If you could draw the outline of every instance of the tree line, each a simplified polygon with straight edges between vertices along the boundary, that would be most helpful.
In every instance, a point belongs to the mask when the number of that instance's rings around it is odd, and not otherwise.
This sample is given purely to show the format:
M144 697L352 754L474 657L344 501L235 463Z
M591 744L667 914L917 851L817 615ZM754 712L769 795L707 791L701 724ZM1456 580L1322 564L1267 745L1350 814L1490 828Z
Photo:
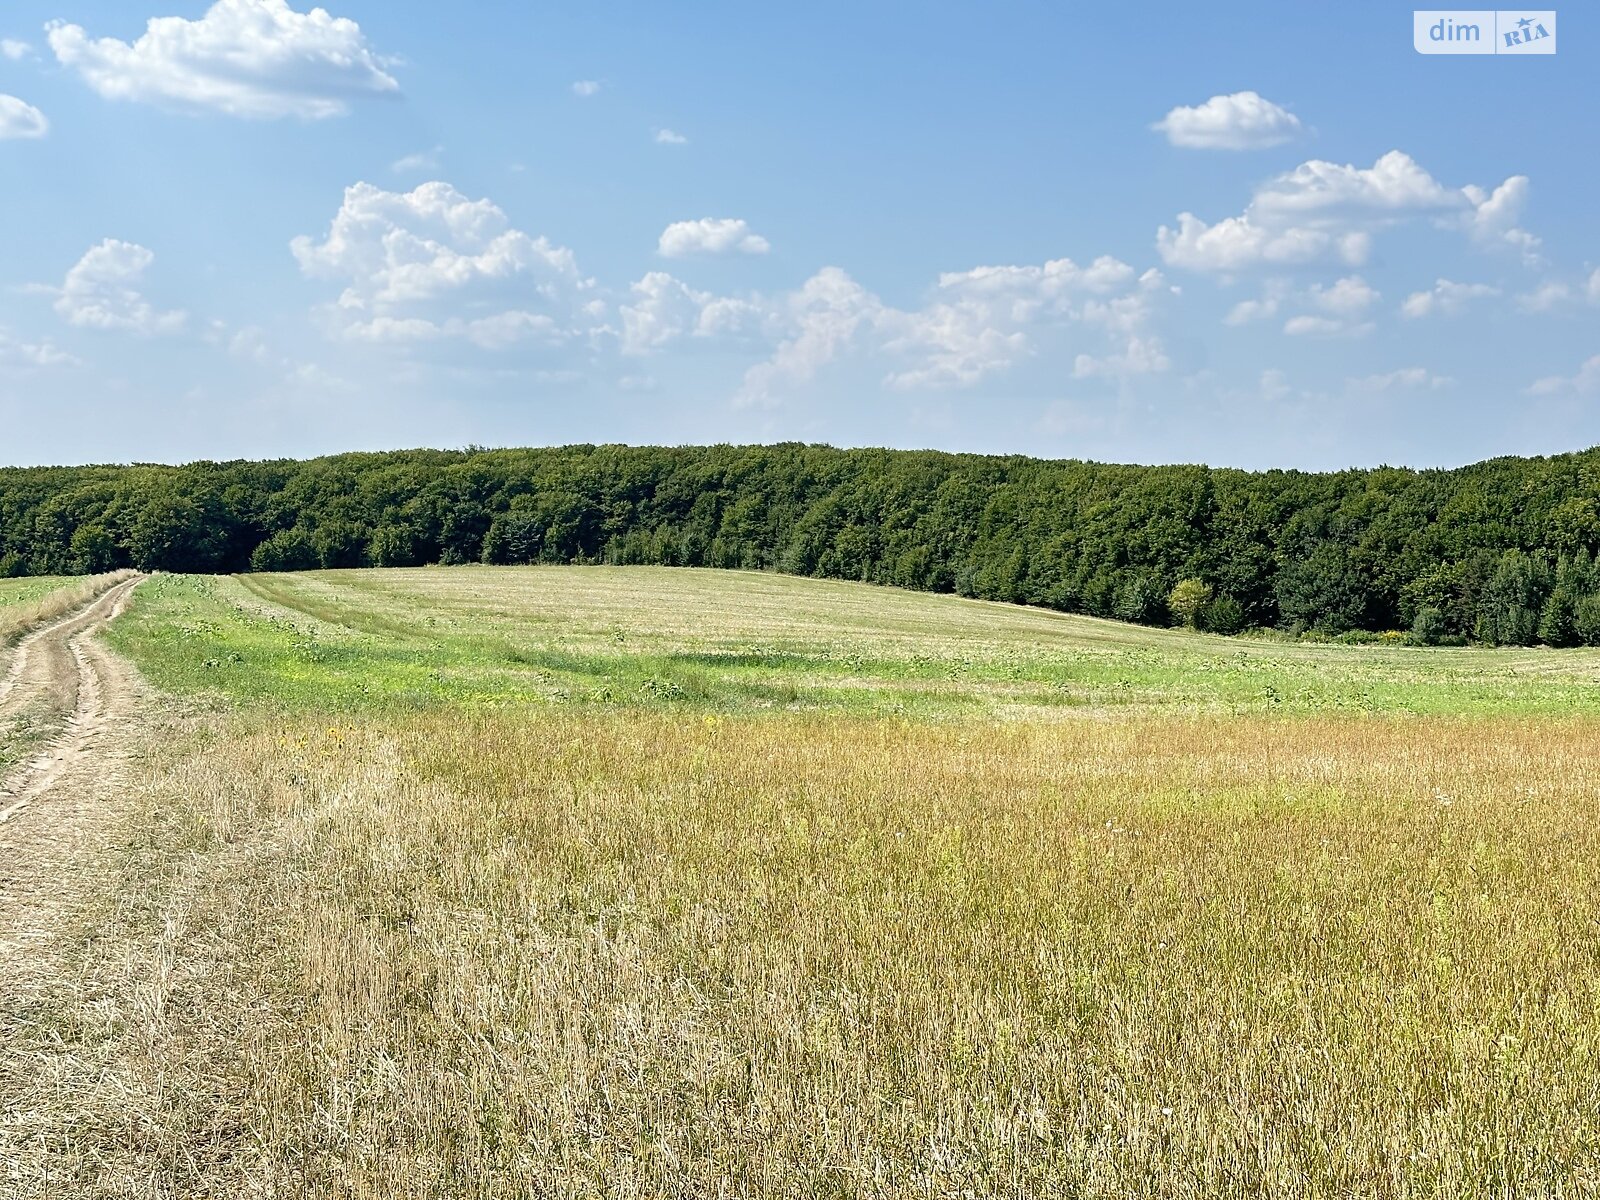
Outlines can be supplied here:
M434 564L617 563L757 569L879 583L1158 624L1181 621L1219 633L1259 627L1354 639L1392 629L1425 643L1600 645L1600 449L1545 458L1502 458L1453 470L1365 469L1325 473L1115 465L1078 461L784 444L673 448L609 446L342 454L313 460L0 469L0 575L73 574L123 568L206 573Z

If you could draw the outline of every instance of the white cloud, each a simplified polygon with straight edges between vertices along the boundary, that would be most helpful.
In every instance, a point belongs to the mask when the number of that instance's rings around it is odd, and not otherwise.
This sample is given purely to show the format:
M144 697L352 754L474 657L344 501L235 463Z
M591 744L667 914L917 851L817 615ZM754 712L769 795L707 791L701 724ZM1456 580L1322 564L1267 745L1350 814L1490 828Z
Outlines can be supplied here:
M1040 307L1059 301L1075 293L1106 295L1128 284L1136 274L1131 266L1110 256L1101 256L1084 269L1068 258L1049 261L1041 265L1017 266L984 266L961 272L946 272L939 277L939 290L970 299L1023 307L1018 316L1030 315Z
M769 357L747 370L736 403L769 405L845 355L882 364L881 386L897 390L966 387L1034 355L1057 353L1079 378L1123 377L1168 369L1168 358L1149 320L1157 300L1175 290L1156 269L1139 274L1126 263L1105 256L1082 267L1067 258L1030 266L987 266L941 275L924 305L906 310L887 305L837 267L823 268L795 290L774 295L722 295L699 289L663 271L650 271L620 294L608 294L580 274L570 252L517 230L493 202L466 198L447 183L432 182L402 194L361 182L351 187L325 235L295 238L290 246L304 276L340 283L340 294L316 310L331 333L349 341L377 344L467 343L491 350L529 343L637 360L689 340L766 347ZM680 223L662 235L662 253L670 256L694 250L752 251L761 244L744 223L730 219Z
M665 128L657 130L653 140L658 144L671 145L686 145L689 139L683 135L671 129Z
M266 363L270 358L270 353L263 330L255 326L250 326L239 330L229 339L227 348L230 355L238 358L257 363Z
M1217 95L1198 106L1174 108L1152 128L1165 134L1172 145L1186 148L1240 150L1269 147L1292 140L1301 133L1302 125L1296 116L1252 91L1242 91L1229 95Z
M399 87L354 20L334 17L320 7L303 14L292 10L285 0L219 0L198 21L175 17L149 19L145 33L131 44L112 38L91 39L82 27L58 21L47 26L49 44L60 64L77 71L96 92L109 99L154 103L191 111L214 111L237 117L268 119L289 116L317 119L345 114L353 97L395 94Z
M1291 318L1284 324L1284 333L1294 336L1363 336L1373 331L1374 325L1369 322L1359 322L1337 317L1303 314Z
M666 273L650 272L630 287L630 302L619 307L623 324L622 347L624 354L637 355L649 353L685 335L704 337L733 333L761 324L762 316L759 307L751 302L718 296L692 288Z
M1527 176L1512 176L1490 193L1475 185L1468 185L1461 190L1474 207L1464 218L1466 227L1475 240L1486 245L1507 245L1519 252L1526 264L1535 265L1542 261L1537 251L1541 243L1537 237L1516 226L1529 195L1530 183Z
M750 369L735 400L742 405L770 405L776 402L775 388L784 383L795 384L809 381L821 367L832 361L864 331L881 322L886 312L882 302L855 282L839 267L824 267L789 298L786 307L794 331L777 348L771 359Z
M352 393L358 390L351 382L329 371L318 363L287 363L284 380L299 391L309 390L342 393Z
M1161 226L1157 234L1157 247L1166 263L1192 270L1229 274L1256 267L1300 265L1336 261L1355 266L1367 261L1374 233L1408 220L1428 217L1441 226L1463 230L1482 245L1512 245L1527 254L1538 241L1514 224L1527 193L1526 177L1513 177L1489 194L1477 187L1451 188L1439 182L1408 155L1392 150L1368 168L1311 160L1259 187L1243 213L1209 224L1189 212L1180 213L1175 227Z
M1450 377L1436 374L1422 367L1408 367L1348 380L1349 386L1354 390L1366 392L1381 392L1404 389L1423 389L1436 390L1454 386L1456 381Z
M1048 348L1059 348L1063 329L1076 326L1097 352L1082 351L1072 360L1074 377L1119 377L1168 369L1169 364L1161 343L1146 327L1154 299L1170 289L1158 271L1139 274L1115 258L1103 257L1083 268L1067 258L1030 266L986 266L942 275L928 305L908 311L886 305L838 268L825 268L770 312L764 327L780 329L783 339L771 359L749 370L738 398L741 403L772 405L785 388L808 381L825 365L852 351L901 360L883 379L884 386L901 391L970 386Z
M48 132L49 122L39 109L11 95L0 94L0 140L42 138Z
M1349 276L1338 280L1330 286L1314 285L1308 294L1311 303L1323 311L1345 319L1362 315L1381 298L1380 293L1373 289L1359 276Z
M436 171L440 164L440 158L445 148L441 145L436 145L431 150L403 156L392 163L390 169L394 174L405 174Z
M56 296L54 308L71 325L104 330L123 330L146 335L175 332L186 324L187 314L181 311L159 312L140 292L137 287L155 255L144 246L108 238L90 249L68 272L60 289L45 289Z
M1585 281L1575 284L1559 280L1547 280L1532 291L1518 295L1516 301L1519 308L1529 312L1548 312L1569 304L1583 303L1600 304L1600 269L1595 269Z
M1239 326L1274 317L1279 309L1279 299L1272 297L1264 297L1260 299L1245 300L1235 304L1224 319L1224 323L1231 326Z
M1322 217L1346 214L1374 215L1442 212L1462 206L1465 196L1440 184L1410 156L1399 151L1389 151L1367 169L1315 159L1304 163L1259 188L1250 208L1264 218Z
M1406 317L1414 319L1426 317L1436 313L1442 315L1455 315L1463 311L1473 300L1497 296L1501 293L1498 288L1484 284L1467 284L1439 278L1432 290L1415 292L1409 295L1401 305L1401 312Z
M33 54L33 48L29 43L15 39L5 38L0 40L0 56L11 61L19 61Z
M81 365L75 357L61 350L47 340L35 343L25 342L17 338L4 328L0 328L0 368L45 368L63 366Z
M1176 228L1159 227L1156 246L1166 264L1203 272L1231 273L1258 266L1288 266L1335 260L1354 265L1364 262L1370 250L1370 235L1360 231L1339 232L1307 227L1272 228L1256 222L1248 213L1209 225L1188 211L1178 215Z
M1127 347L1123 352L1098 358L1082 353L1075 358L1073 374L1075 378L1085 378L1098 376L1119 377L1165 371L1171 366L1158 339L1151 337L1134 337L1129 340Z
M524 340L559 340L588 318L593 282L580 276L572 252L513 228L503 211L487 199L472 201L448 184L435 180L406 193L391 192L362 181L345 190L344 201L321 242L305 236L294 238L290 247L304 276L343 282L346 286L329 314L337 331L351 340L386 343L460 337L484 348L499 349Z
M1349 275L1327 285L1317 284L1299 291L1293 290L1285 279L1270 279L1265 283L1261 297L1237 302L1224 318L1225 325L1238 326L1274 318L1284 309L1294 307L1314 310L1289 316L1284 325L1284 332L1293 335L1360 335L1371 331L1372 325L1362 320L1382 296L1358 275Z
M1101 357L1085 354L1077 377L1135 374L1166 367L1159 341L1144 331L1152 297L1165 288L1165 280L1154 270L1136 278L1132 266L1105 255L1083 268L1065 257L1039 265L983 267L941 275L933 302L911 313L885 307L877 316L883 351L910 358L914 365L892 372L884 382L897 390L966 387L1035 353L1040 334L1072 324L1100 328L1112 349Z
M1538 380L1525 389L1527 394L1537 396L1568 394L1593 395L1600 393L1600 354L1585 360L1574 377L1551 376Z
M1577 294L1569 283L1557 280L1547 280L1532 291L1519 294L1516 298L1517 306L1525 311L1532 312L1548 312L1577 299Z
M1344 324L1332 318L1309 315L1301 315L1290 318L1285 324L1284 333L1292 335L1331 335L1343 332Z
M675 258L698 254L722 254L734 252L758 255L768 253L770 246L766 239L752 232L744 219L706 218L700 220L676 222L668 226L659 237L658 252L663 257Z
M601 90L602 85L599 81L589 80L575 81L571 86L572 92L579 97L586 98L596 95Z

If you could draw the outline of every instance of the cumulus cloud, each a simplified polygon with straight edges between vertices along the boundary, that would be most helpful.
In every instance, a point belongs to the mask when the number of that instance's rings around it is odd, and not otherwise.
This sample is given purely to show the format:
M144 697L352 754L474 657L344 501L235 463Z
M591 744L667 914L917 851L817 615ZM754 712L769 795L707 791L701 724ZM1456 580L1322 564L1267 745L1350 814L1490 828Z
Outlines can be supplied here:
M1235 304L1224 319L1224 323L1231 326L1240 326L1274 317L1279 309L1279 298L1270 296L1265 296L1259 299L1248 299Z
M1527 176L1512 176L1490 193L1475 185L1468 185L1461 190L1472 205L1472 210L1464 215L1463 224L1473 238L1482 244L1508 246L1518 252L1528 265L1535 265L1542 261L1538 251L1540 240L1529 232L1517 226L1530 193L1530 182Z
M649 353L683 336L707 337L738 332L760 324L762 316L759 306L753 302L718 296L691 287L664 272L650 272L631 286L629 300L618 309L622 322L622 349L625 354L636 355Z
M1313 159L1274 179L1257 191L1251 207L1261 216L1276 219L1347 214L1374 215L1440 211L1458 207L1464 197L1441 184L1407 154L1393 150L1379 158L1370 169Z
M1525 389L1527 395L1544 396L1571 394L1587 396L1600 394L1600 354L1585 360L1575 375L1569 377L1555 376L1541 378Z
M331 311L335 327L348 339L383 343L460 338L493 350L531 339L560 340L588 310L593 283L580 275L572 252L512 227L503 210L487 199L471 200L447 183L434 180L402 194L362 182L346 189L342 205L321 241L302 235L289 246L304 276L344 283L345 287Z
M1038 265L986 267L941 275L933 300L919 311L882 310L878 328L887 335L884 350L910 358L913 365L891 372L884 383L899 390L966 387L1035 353L1042 341L1058 338L1064 327L1075 325L1086 329L1080 340L1093 340L1110 348L1099 355L1083 353L1074 362L1074 377L1131 375L1167 369L1160 342L1145 330L1153 299L1167 286L1158 271L1138 275L1130 265L1105 255L1083 268L1065 257Z
M687 144L689 139L685 136L669 128L662 128L655 133L654 140L657 144L670 145L682 145Z
M291 116L316 120L346 113L353 98L394 94L400 89L383 59L373 51L355 20L334 17L321 7L299 14L284 0L219 0L197 21L178 17L150 18L144 34L131 44L114 38L92 39L81 26L58 21L46 26L49 44L60 64L77 72L96 92L109 99L153 103L184 110L218 112L237 117L265 119Z
M1164 261L1170 265L1201 272L1229 273L1260 266L1294 266L1326 261L1340 261L1353 266L1366 260L1370 247L1370 235L1363 231L1340 231L1303 227L1273 228L1247 214L1208 225L1190 212L1179 213L1176 228L1159 227L1156 246Z
M659 237L658 253L664 257L675 258L699 254L715 254L738 253L758 255L767 253L771 247L766 239L752 232L744 219L704 218L699 220L677 222L668 226Z
M1572 304L1600 304L1600 269L1595 269L1586 280L1575 284L1560 280L1547 280L1531 291L1516 296L1517 307L1529 312L1547 312Z
M1482 245L1509 245L1527 254L1538 242L1515 224L1527 194L1526 177L1513 177L1490 193L1471 185L1454 189L1443 184L1402 151L1390 151L1368 168L1311 160L1259 187L1243 213L1209 224L1188 211L1179 215L1175 226L1158 228L1157 248L1166 263L1195 271L1228 274L1265 266L1279 267L1331 262L1358 265L1367 260L1375 233L1409 220L1426 218L1445 228L1461 229Z
M1310 302L1327 313L1346 319L1362 315L1380 299L1381 295L1359 276L1349 276L1338 280L1330 286L1315 285L1308 291Z
M1415 319L1435 315L1455 315L1465 310L1472 301L1500 295L1500 289L1486 284L1467 284L1439 278L1432 290L1413 292L1402 302L1401 311L1405 317Z
M138 287L145 272L156 256L144 246L107 238L89 250L67 273L61 288L43 289L55 295L54 308L59 315L74 326L106 330L121 330L145 335L175 332L187 323L187 314L181 311L158 311L141 293Z
M1177 106L1151 128L1165 134L1171 145L1195 149L1243 150L1276 146L1296 138L1303 129L1298 117L1253 91L1243 91L1232 94L1214 96L1199 106Z
M1158 339L1151 337L1132 337L1123 352L1099 358L1081 353L1074 359L1074 378L1086 378L1099 376L1117 377L1166 371L1171 365Z
M0 94L0 140L15 139L35 139L44 137L49 129L48 121L39 109L11 95Z
M1437 374L1419 366L1413 366L1347 380L1352 389L1365 392L1385 392L1393 390L1436 390L1454 386L1456 381L1450 377Z
M11 61L19 61L32 55L34 49L29 43L15 39L5 38L0 40L0 56Z
M744 404L774 405L784 390L810 380L824 366L852 350L901 360L883 379L884 386L897 390L968 387L1034 354L1072 340L1093 345L1097 352L1083 351L1072 361L1075 378L1120 377L1167 369L1169 364L1159 339L1146 328L1152 304L1168 287L1158 271L1140 273L1115 258L1103 257L1083 268L1068 258L1026 266L987 266L942 275L927 305L908 311L887 305L836 267L824 268L768 316L768 325L782 331L782 340L771 358L748 371L738 398ZM1062 336L1068 326L1081 331L1074 340Z
M1297 336L1361 336L1373 331L1373 324L1363 319L1371 308L1382 296L1359 276L1348 276L1327 286L1315 285L1304 294L1305 302L1318 312L1291 317L1285 324L1284 333Z
M1274 318L1287 309L1291 312L1283 327L1290 335L1365 334L1373 327L1363 319L1382 296L1358 275L1349 275L1326 285L1318 284L1296 291L1285 279L1270 279L1264 284L1261 297L1236 302L1224 318L1224 324L1237 327ZM1294 313L1294 309L1311 310Z
M1168 357L1152 325L1153 308L1173 289L1158 270L1139 271L1115 258L1103 257L1084 265L1063 258L1035 265L985 266L941 275L923 304L905 309L887 304L838 267L825 267L789 292L726 295L698 288L664 271L651 271L618 293L609 292L581 275L570 251L520 231L492 201L466 197L445 182L429 182L407 193L365 183L352 185L324 235L294 238L290 248L305 277L335 282L342 290L315 310L331 334L351 342L412 346L467 343L490 350L520 345L643 360L687 343L738 345L765 355L746 371L734 401L742 405L774 405L828 365L845 358L881 369L881 386L900 391L968 387L1027 358L1047 354L1080 380L1122 378L1169 369ZM758 242L743 221L722 219L674 225L661 238L667 257L691 251L753 252ZM246 337L236 352L254 353L254 343Z
M1289 335L1298 336L1314 335L1319 336L1332 336L1346 332L1347 328L1345 323L1334 318L1304 314L1289 318L1284 325L1284 332Z
M602 85L599 81L589 80L581 80L573 83L570 88L574 94L582 98L587 98L595 95L601 90Z
M769 405L775 402L778 385L805 383L855 341L859 334L880 324L887 314L883 303L837 267L825 267L808 280L785 304L793 332L778 346L771 359L750 369L736 399L742 405Z
M26 342L16 337L4 328L0 328L0 367L28 369L80 365L75 357L61 350L47 340L40 342Z

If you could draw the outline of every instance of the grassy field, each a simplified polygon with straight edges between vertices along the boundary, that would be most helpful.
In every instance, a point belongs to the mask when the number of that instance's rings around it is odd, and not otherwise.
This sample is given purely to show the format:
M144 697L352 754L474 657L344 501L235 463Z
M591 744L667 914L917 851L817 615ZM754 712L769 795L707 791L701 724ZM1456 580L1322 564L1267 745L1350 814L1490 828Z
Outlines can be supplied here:
M12 579L0 579L0 646L13 641L44 614L48 614L64 598L80 599L83 594L84 579L42 576Z
M34 600L74 581L63 577L49 576L0 579L0 611Z
M1314 646L1225 640L880 589L761 575L647 569L465 569L149 581L114 638L162 692L175 731L150 745L120 882L84 912L83 989L39 1037L94 1064L94 1079L55 1134L62 1194L419 1197L1581 1196L1600 1190L1600 797L1594 654Z
M112 585L133 575L132 571L119 571L101 575L66 577L43 576L0 580L0 648L8 645L38 626L66 614Z
M987 602L763 573L646 568L465 568L242 576L228 579L161 577L146 585L118 639L165 687L298 708L355 710L546 705L688 706L729 713L808 710L882 716L1056 719L1134 711L1257 713L1345 712L1471 714L1600 712L1600 652L1333 646L1196 635Z

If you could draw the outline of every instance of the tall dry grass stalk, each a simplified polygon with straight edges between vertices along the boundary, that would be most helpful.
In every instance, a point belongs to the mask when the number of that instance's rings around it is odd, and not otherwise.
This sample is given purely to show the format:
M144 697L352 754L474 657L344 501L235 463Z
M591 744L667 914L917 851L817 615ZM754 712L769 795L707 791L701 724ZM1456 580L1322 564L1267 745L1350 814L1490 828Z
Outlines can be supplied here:
M1590 721L1150 718L1041 726L620 713L531 717L434 715L331 728L234 726L153 761L150 815L117 905L144 948L121 959L140 1000L117 1033L147 1076L135 1154L152 1194L361 1197L1047 1196L1578 1196L1600 1187L1600 835L1595 818L1600 726ZM80 1133L74 1146L86 1179L117 1154Z
M84 577L35 599L15 605L0 607L0 649L11 646L32 630L66 615L117 584L136 575L131 569L114 572Z

